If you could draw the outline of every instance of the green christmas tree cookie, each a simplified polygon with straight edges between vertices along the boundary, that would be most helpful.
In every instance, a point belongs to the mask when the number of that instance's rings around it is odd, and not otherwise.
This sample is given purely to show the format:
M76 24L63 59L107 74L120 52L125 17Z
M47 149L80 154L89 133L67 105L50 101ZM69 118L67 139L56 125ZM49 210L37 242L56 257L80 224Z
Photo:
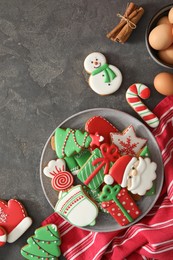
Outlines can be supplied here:
M58 230L57 231L57 226L53 224L48 224L50 225L47 225L37 229L32 237L28 238L27 242L28 244L23 247L22 246L21 252L22 256L30 260L30 259L35 260L35 259L46 260L57 260L61 253L59 246L61 242Z

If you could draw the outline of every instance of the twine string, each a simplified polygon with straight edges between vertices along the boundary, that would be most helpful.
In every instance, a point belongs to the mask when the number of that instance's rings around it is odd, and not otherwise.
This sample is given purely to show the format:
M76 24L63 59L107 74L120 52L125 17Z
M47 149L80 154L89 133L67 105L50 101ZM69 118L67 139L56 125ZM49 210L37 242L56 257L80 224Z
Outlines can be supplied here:
M130 28L134 30L135 28L136 30L136 26L137 27L135 23L132 22L129 18L124 16L119 13L116 15L119 17L125 21L126 21L126 22Z

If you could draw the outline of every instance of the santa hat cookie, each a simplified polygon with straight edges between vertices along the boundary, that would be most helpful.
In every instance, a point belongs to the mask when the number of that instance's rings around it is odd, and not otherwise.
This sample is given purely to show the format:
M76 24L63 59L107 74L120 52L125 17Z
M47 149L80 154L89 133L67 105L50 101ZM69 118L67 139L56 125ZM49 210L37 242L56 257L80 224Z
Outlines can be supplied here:
M122 75L119 69L116 67L112 65L108 65L106 62L106 57L101 53L97 52L93 52L86 57L84 63L84 67L87 72L87 73L91 74L89 78L89 84L92 90L98 94L101 95L108 95L113 93L118 90L122 82Z
M2 226L5 230L7 234L7 242L12 243L16 241L30 226L32 223L32 219L29 217L28 217L24 207L20 202L15 199L12 199L8 201L8 203L2 200L0 200L0 226Z
M111 168L109 174L107 175L105 175L104 181L105 183L110 185L114 183L115 182L121 185L121 187L126 187L126 183L128 174L132 166L137 160L137 158L129 155L125 155L121 157L114 163L114 164Z

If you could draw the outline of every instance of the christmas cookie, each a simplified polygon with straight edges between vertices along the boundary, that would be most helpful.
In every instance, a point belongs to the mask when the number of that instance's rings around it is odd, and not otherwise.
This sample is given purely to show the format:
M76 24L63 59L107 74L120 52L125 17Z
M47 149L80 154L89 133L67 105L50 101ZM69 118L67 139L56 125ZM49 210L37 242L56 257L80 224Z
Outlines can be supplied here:
M138 154L147 141L147 139L137 137L134 129L132 125L128 126L123 132L124 133L110 133L111 138L112 142L113 143L118 147L122 155L130 155L134 156Z
M88 133L92 134L96 134L97 133L102 136L104 137L104 140L102 140L106 143L111 143L110 133L113 132L118 132L118 129L106 119L104 117L100 116L95 116L86 121L85 128L85 129Z
M67 190L72 186L74 181L73 178L72 174L70 172L66 171L61 171L57 173L52 179L51 183L54 190L58 191L62 191Z
M93 226L94 224L95 226L96 219L98 215L98 208L94 202L90 199L84 191L81 185L77 185L73 187L67 192L65 194L64 192L62 196L58 201L55 207L55 212L56 212L61 215L68 220L71 224L76 226L83 227L89 225Z
M111 186L107 185L105 185L102 191L100 197L101 202L102 200L102 207L106 209L118 223L122 226L126 225L132 222L137 218L140 216L140 211L134 201L130 196L128 192L125 188L121 188L120 185Z
M117 160L111 168L107 177L107 180L109 176L109 184L110 184L112 178L112 183L114 182L118 183L122 188L127 187L127 188L131 193L141 195L145 195L146 192L153 186L153 182L156 178L156 170L157 166L155 162L150 162L152 161L148 158L144 158L140 157L139 158L130 156L131 155L124 155Z
M19 201L15 199L12 199L8 201L8 203L2 200L0 200L0 226L2 226L5 230L7 234L7 242L11 243L15 241L29 228L32 223L32 221L30 217L28 217L26 211L24 207Z
M90 146L95 145L99 146L99 143L104 139L98 135L91 135L87 132L82 132L79 130L75 130L68 128L67 129L57 128L55 131L54 142L55 146L55 150L58 158L63 158L67 156L68 157L72 156L77 153L79 153L84 149L88 148Z
M28 244L21 248L21 254L25 259L32 260L45 259L45 260L49 259L53 260L57 260L61 253L59 246L60 246L61 242L58 230L57 231L57 226L53 224L49 224L49 225L44 226L37 229L36 230L34 235L30 237L27 241Z
M59 172L61 171L65 171L66 169L66 165L65 160L61 159L56 159L58 160L51 160L48 164L43 170L43 172L47 177L52 178Z
M0 247L4 246L6 243L7 239L7 235L5 229L0 226Z
M109 145L104 143L100 146L100 150L97 148L93 151L91 156L83 166L80 170L77 176L81 181L91 189L96 189L103 183L104 179L104 175L108 173L110 168L114 162L120 157L118 149L115 145Z
M122 75L119 69L116 67L112 65L107 65L105 56L101 53L97 52L93 52L86 57L84 63L84 68L86 72L90 74L89 80L89 84L92 90L98 94L101 95L108 95L113 93L118 90L122 82Z

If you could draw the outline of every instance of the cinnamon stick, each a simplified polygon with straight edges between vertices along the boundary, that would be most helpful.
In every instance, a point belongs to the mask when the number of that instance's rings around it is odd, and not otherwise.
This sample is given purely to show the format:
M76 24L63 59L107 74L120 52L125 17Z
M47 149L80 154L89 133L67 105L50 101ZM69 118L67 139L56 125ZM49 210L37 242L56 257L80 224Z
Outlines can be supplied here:
M126 42L129 37L134 29L136 28L136 24L138 23L142 16L144 12L144 9L141 7L136 6L132 1L127 7L124 13L124 15L119 15L121 18L120 22L118 24L112 31L107 34L107 37L113 41L116 41L122 43Z
M121 30L126 23L124 20L125 19L121 19L119 24L110 32L107 34L107 37L110 38ZM128 17L136 8L135 4L132 2L130 2L130 3L127 7L123 16L126 17ZM129 19L131 19L130 17Z
M125 43L130 36L133 31L133 30L126 22L126 24L118 34L114 39L113 37L113 41L116 41L121 43ZM137 11L137 13L134 17L129 20L136 25L138 23L142 16L144 12L144 10L141 6Z

